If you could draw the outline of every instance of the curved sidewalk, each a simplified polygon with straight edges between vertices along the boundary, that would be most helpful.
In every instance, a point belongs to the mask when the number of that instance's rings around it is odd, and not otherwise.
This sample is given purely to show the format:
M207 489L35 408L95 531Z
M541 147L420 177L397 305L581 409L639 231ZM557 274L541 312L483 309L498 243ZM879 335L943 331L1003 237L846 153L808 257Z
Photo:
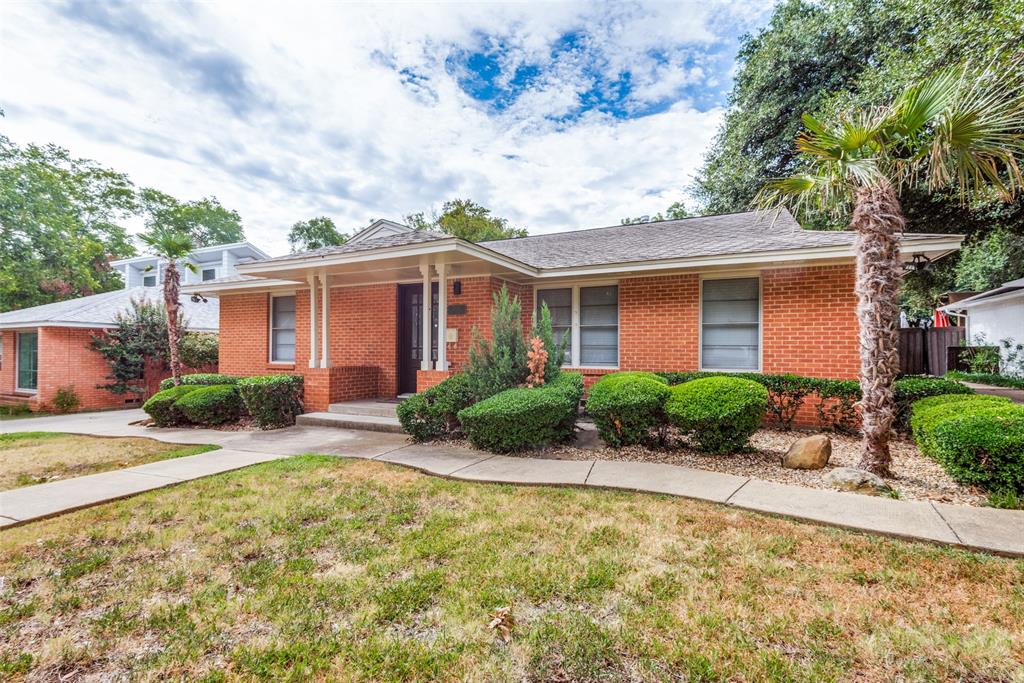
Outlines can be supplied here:
M0 528L261 462L303 453L317 453L375 460L410 467L429 474L469 481L531 485L587 486L680 496L791 518L913 540L925 541L1024 558L1024 512L892 499L809 488L666 464L599 460L573 461L502 456L469 449L427 444L410 444L403 435L317 427L295 427L267 432L230 432L196 429L150 429L129 424L145 416L139 410L0 421L0 432L25 431L56 431L103 436L143 436L174 443L208 443L222 446L222 450L84 477L0 492Z

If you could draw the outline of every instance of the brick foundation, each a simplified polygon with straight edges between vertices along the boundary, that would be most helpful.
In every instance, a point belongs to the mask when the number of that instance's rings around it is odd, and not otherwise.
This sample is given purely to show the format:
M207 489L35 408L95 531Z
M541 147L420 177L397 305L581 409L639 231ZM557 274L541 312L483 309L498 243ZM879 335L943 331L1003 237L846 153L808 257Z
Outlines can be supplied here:
M373 366L337 366L330 368L305 368L303 372L304 378L304 403L306 411L325 411L331 403L373 398L377 398L380 379L380 369Z
M416 374L416 391L421 392L439 384L453 374L452 371L428 370L418 370Z

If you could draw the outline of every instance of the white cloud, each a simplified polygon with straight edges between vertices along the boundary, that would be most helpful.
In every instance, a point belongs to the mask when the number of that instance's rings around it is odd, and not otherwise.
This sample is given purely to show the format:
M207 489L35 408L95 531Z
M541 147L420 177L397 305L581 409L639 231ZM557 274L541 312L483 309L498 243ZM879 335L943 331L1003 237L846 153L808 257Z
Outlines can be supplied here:
M455 196L471 197L536 233L616 223L623 216L657 212L680 197L721 119L721 107L697 108L687 93L725 75L732 63L710 64L720 51L765 14L764 1L744 3L628 4L288 5L212 4L190 5L3 5L0 9L0 77L4 82L2 132L19 142L54 142L129 174L139 186L154 186L186 200L212 194L242 214L248 237L272 252L285 251L287 228L296 220L327 213L345 230L357 229L373 217L393 217L438 205ZM537 65L542 70L533 87L500 112L470 97L449 71L449 60L489 45L501 45L499 87L507 87L518 65ZM631 108L664 102L662 111L638 118L618 118L592 111L565 122L551 120L575 112L581 97L599 79L613 80L626 70L632 74ZM552 45L572 30L586 36L585 54L553 56Z

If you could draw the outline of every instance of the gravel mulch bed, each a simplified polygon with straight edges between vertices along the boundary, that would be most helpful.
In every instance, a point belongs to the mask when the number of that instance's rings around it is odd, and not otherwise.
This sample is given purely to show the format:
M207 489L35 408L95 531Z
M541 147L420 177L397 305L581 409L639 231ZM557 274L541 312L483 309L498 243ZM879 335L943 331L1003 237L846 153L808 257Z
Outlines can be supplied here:
M857 467L860 457L859 438L838 434L828 434L832 440L832 453L829 464L823 470L796 470L783 468L779 462L794 441L810 434L805 432L761 429L751 437L752 450L724 456L710 456L686 447L661 450L635 446L618 449L604 447L588 449L570 446L565 446L521 454L526 457L583 460L595 459L663 463L690 467L821 489L831 489L824 481L825 474L837 467ZM949 477L936 462L921 455L912 441L900 438L891 442L893 478L885 481L899 493L900 499L923 500L977 506L985 505L986 497L980 490L958 484Z

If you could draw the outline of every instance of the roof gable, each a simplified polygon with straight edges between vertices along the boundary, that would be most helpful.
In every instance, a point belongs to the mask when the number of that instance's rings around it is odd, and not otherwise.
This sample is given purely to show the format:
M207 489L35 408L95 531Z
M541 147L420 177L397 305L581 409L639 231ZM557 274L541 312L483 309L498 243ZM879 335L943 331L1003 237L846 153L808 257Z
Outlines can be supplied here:
M415 228L384 219L378 219L348 239L347 244L357 244L368 240L397 235L414 231Z

